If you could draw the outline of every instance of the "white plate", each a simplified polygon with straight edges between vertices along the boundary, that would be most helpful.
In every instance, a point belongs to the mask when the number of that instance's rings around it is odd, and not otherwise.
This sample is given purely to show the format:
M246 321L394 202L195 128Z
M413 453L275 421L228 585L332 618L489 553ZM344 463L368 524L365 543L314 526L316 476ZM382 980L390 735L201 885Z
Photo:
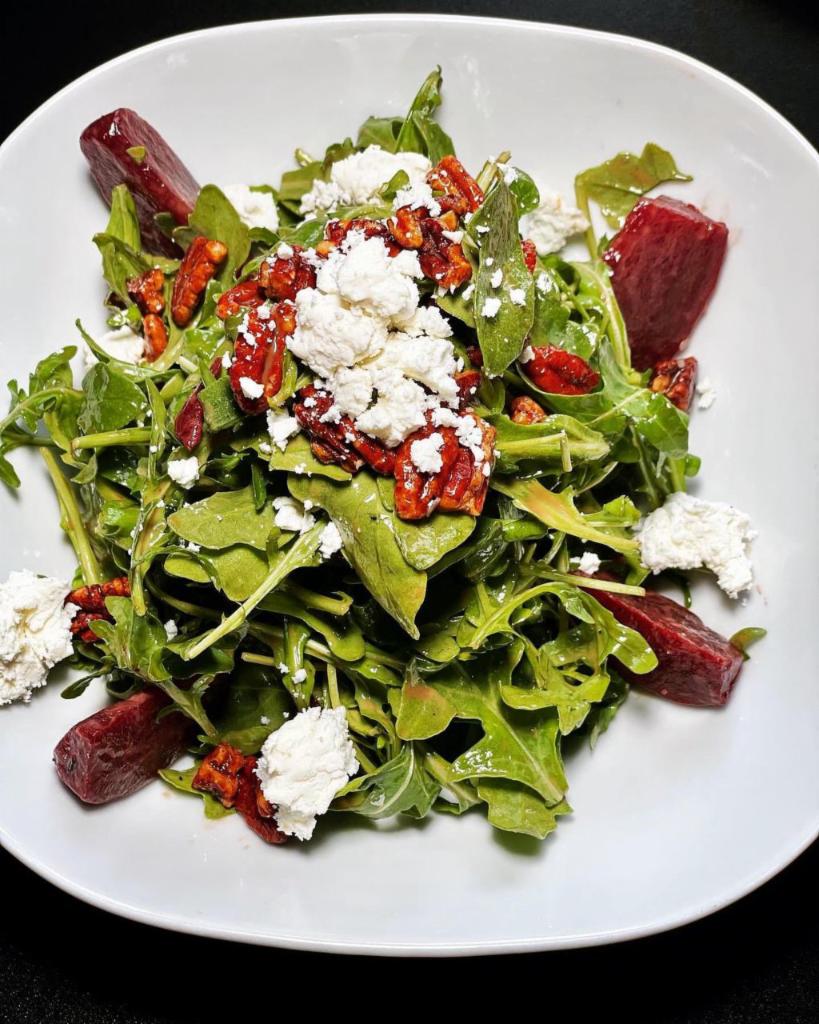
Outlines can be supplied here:
M816 682L816 488L819 441L812 397L818 371L819 157L781 117L737 84L685 56L635 40L563 27L438 16L372 16L270 22L217 29L163 41L122 57L80 79L38 110L0 149L0 214L6 258L1 285L3 375L24 375L39 356L74 339L74 317L100 325L103 288L91 236L106 218L77 146L84 125L115 106L133 106L159 128L201 181L275 181L298 144L313 152L353 131L371 113L403 112L420 80L437 61L445 71L445 120L468 167L505 147L545 184L569 192L575 171L652 139L668 147L696 181L670 190L730 223L731 244L718 292L691 346L719 390L715 407L694 417L693 448L705 459L699 493L746 508L761 532L754 549L760 588L746 607L730 606L709 588L697 592L696 610L727 635L743 624L768 627L725 711L691 711L635 694L596 750L572 757L568 766L574 815L542 846L494 835L480 815L378 828L356 821L321 828L314 843L270 850L235 819L208 823L195 802L155 784L121 804L90 811L70 798L52 773L51 750L66 728L101 704L98 688L72 702L61 700L57 683L26 705L0 712L5 785L0 809L0 840L38 873L84 900L141 921L189 932L299 948L371 953L479 953L586 945L645 935L690 921L735 900L782 868L815 837L819 820L819 695ZM67 575L73 560L56 532L56 505L35 458L17 457L24 487L18 499L0 494L0 575L24 566Z

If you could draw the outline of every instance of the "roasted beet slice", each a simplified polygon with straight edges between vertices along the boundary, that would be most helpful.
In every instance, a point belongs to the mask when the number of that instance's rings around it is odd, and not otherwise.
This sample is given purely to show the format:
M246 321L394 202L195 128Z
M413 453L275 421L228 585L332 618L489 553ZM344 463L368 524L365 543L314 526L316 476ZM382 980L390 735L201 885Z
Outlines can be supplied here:
M642 598L595 590L593 594L621 623L639 632L647 641L657 656L659 663L656 669L646 675L635 675L619 665L619 673L630 682L675 702L700 707L719 707L726 703L743 664L742 654L719 634L707 627L697 615L667 597L649 592Z
M639 201L626 219L622 228L612 240L603 258L611 268L614 291L626 323L634 366L641 371L677 353L703 312L714 289L725 254L728 232L726 224L711 220L693 206L665 196Z
M89 164L92 175L105 201L109 204L113 187L125 183L133 194L141 226L143 247L149 252L178 255L178 248L155 226L154 215L164 212L170 213L178 225L186 225L199 191L198 184L177 155L154 128L134 111L127 108L119 108L95 120L85 129L80 138L81 149Z
M81 800L90 804L101 804L132 794L156 777L158 771L167 767L182 754L195 729L194 723L181 713L173 712L157 721L157 714L171 702L161 691L149 689L102 709L71 728L55 747L54 760L59 778Z

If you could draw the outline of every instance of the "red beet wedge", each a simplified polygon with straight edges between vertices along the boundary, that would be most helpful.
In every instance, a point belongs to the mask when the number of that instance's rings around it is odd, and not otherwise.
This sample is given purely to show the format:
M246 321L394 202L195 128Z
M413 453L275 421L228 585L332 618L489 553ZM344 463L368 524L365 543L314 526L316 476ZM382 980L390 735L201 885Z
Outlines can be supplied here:
M638 201L602 258L612 269L613 288L625 319L634 367L643 371L676 354L702 314L715 287L726 249L728 230L725 224L711 220L693 206L665 196Z
M178 225L186 225L199 191L198 184L177 155L154 128L134 111L126 108L119 108L95 120L85 129L80 138L81 149L89 164L92 175L105 201L109 203L113 187L125 183L133 194L141 226L143 246L149 252L171 255L178 254L177 248L156 226L154 216L159 213L170 213Z
M620 674L630 682L675 702L700 707L719 707L726 703L743 664L742 654L720 635L706 626L698 616L667 597L649 592L642 598L594 590L594 595L622 624L639 632L654 650L659 662L657 669L645 675L634 675L622 666L617 667Z
M157 721L157 715L171 700L155 688L139 692L124 700L104 708L72 727L59 742L54 752L54 760L59 778L82 801L92 804L101 804L130 795L155 778L159 770L167 767L182 754L194 733L194 723L183 714L174 712Z

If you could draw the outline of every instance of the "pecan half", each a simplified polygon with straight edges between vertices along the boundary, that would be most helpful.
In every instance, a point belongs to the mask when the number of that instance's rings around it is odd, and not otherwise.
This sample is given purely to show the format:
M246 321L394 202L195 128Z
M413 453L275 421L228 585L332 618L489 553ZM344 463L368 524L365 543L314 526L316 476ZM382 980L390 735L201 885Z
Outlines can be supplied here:
M105 601L107 597L130 597L130 585L127 575L112 579L101 584L94 584L77 588L71 591L65 599L65 604L70 603L78 607L79 611L74 614L70 628L72 635L86 643L95 643L100 639L90 628L90 623L99 620L112 621L112 617L106 608Z
M164 286L165 282L165 273L159 268L152 268L135 277L128 279L126 283L128 294L143 315L154 314L161 314L165 308Z
M414 209L409 206L405 206L398 209L393 217L387 220L387 225L391 234L396 241L402 248L416 250L420 248L424 240L422 228L422 221L429 217L429 212L424 208L418 208Z
M443 489L440 506L441 510L463 512L475 516L481 514L486 497L492 468L494 464L494 444L497 430L472 413L470 415L481 432L480 448L484 456L479 462L470 450L465 448L459 448L458 456Z
M443 192L443 196L437 199L443 211L451 210L460 215L477 210L484 199L484 194L480 187L454 155L446 155L427 175L427 181L434 189Z
M692 357L687 357L680 359L666 359L657 363L652 372L649 387L653 392L663 394L679 409L687 412L690 407L694 392L698 366L696 358Z
M533 273L537 264L537 250L534 242L529 239L521 239L521 247L523 254L525 264L530 273Z
M455 289L470 279L472 275L472 268L464 253L461 243L453 242L443 235L444 229L438 219L426 218L421 223L423 241L418 251L419 263L424 274L436 282L439 287L446 289Z
M94 621L110 621L111 617L106 613L80 611L75 614L70 625L70 633L77 639L85 643L92 644L98 642L101 638L90 628L90 624Z
M348 416L334 416L333 411L334 401L332 395L311 385L299 392L298 398L293 407L294 416L311 439L311 448L315 457L326 464L334 463L352 474L358 471L365 463L382 475L392 475L395 464L395 454L378 440L363 434Z
M164 321L160 315L151 313L143 316L143 332L145 343L145 357L150 361L157 359L166 349L168 342L168 332Z
M266 296L260 284L258 276L254 277L238 284L223 293L218 300L216 307L216 314L219 319L224 320L229 316L239 314L243 309L256 307L265 302Z
M304 250L299 246L292 246L293 254L288 257L281 257L275 254L268 257L262 262L259 271L259 283L269 298L276 300L294 300L298 292L306 288L314 288L316 283L316 271L301 254Z
M174 323L179 327L184 327L189 324L208 284L226 258L228 252L227 248L222 242L198 236L193 239L184 256L178 270L174 283L171 302L171 313Z
M534 424L544 421L547 417L547 413L533 398L523 395L519 395L512 399L510 406L511 418L513 422L520 424Z
M264 841L275 846L287 842L287 836L279 830L275 820L275 809L265 798L261 790L261 784L255 772L257 760L254 756L246 756L241 772L240 783L235 807L250 829Z
M249 310L239 328L234 347L234 360L229 369L229 377L235 400L242 411L250 415L259 415L268 408L268 399L276 395L282 384L285 348L284 338L295 330L295 310L290 303L280 303L271 311L258 308ZM261 387L261 392L254 394Z
M524 373L543 391L555 394L570 395L579 395L591 392L600 382L600 375L581 357L551 345L532 348L532 358L522 364Z
M203 758L195 774L191 784L194 789L208 793L220 801L224 806L229 808L235 805L240 785L241 772L245 762L245 756L237 749L225 743L220 743Z

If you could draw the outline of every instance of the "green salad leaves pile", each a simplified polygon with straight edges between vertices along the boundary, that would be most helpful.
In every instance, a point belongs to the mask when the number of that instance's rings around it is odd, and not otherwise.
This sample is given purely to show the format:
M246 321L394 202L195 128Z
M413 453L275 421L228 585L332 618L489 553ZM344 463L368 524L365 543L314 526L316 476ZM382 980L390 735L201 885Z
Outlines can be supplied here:
M154 362L135 365L111 357L78 321L79 337L97 359L77 385L72 374L73 346L42 359L26 383L10 382L11 407L0 423L0 479L12 489L21 483L9 456L18 446L38 447L55 488L62 526L76 551L78 585L128 575L133 596L108 598L109 620L94 623L98 643L78 643L73 663L82 675L64 694L75 698L96 678L118 699L148 684L160 687L197 726L197 756L224 741L251 755L290 716L312 704L344 708L361 770L338 795L332 808L371 818L481 809L495 828L544 838L570 809L562 752L565 736L584 735L592 742L607 728L627 693L616 664L641 674L654 669L657 659L640 635L621 625L594 597L600 588L641 595L643 577L632 525L698 470L698 460L688 454L688 418L631 368L626 334L596 237L590 231L588 260L543 256L531 274L521 252L519 218L539 205L537 186L526 172L502 173L509 155L487 162L477 175L487 199L468 223L462 246L474 269L470 287L442 295L426 280L421 291L452 319L458 354L479 343L485 367L474 410L497 430L497 458L482 515L435 513L423 521L403 521L393 508L393 483L364 468L355 475L317 460L304 433L292 438L284 451L271 444L265 418L242 415L224 378L210 372L215 360L232 353L239 318L218 319L214 310L221 292L250 274L279 243L314 245L323 238L328 214L302 218L299 201L316 179L328 180L332 163L368 145L426 154L433 163L454 151L453 141L437 122L441 79L438 69L427 78L405 117L369 117L355 137L332 144L320 159L301 152L278 185L258 185L277 201L280 229L248 228L216 185L202 188L187 227L175 227L172 237L183 249L197 233L223 241L230 252L188 328L171 327L168 347ZM171 288L179 262L143 251L134 200L124 185L115 189L108 224L95 238L109 295L109 327L138 326L140 317L125 287L127 279L159 264ZM638 197L662 181L684 179L670 154L650 143L640 156L621 154L577 176L577 201L583 211L596 202L611 227L619 225ZM601 385L589 395L542 395L522 369L523 347L549 343L581 356L601 375ZM196 451L199 479L188 491L174 481L168 467L189 456L174 436L175 417L199 387L206 427ZM276 527L273 501L285 495L305 504L315 522L300 534ZM585 551L628 564L628 577L617 583L574 574ZM540 424L513 423L508 411L509 393L532 395L551 411ZM337 210L331 216L387 218L406 176L398 174L375 205ZM313 376L288 353L282 387L272 404L282 408ZM328 560L321 556L321 534L330 521L338 528L343 550ZM524 297L514 302L489 284L497 269ZM178 789L190 793L192 772L169 770L163 777ZM495 316L481 312L490 293L501 299ZM206 796L205 813L224 812Z

